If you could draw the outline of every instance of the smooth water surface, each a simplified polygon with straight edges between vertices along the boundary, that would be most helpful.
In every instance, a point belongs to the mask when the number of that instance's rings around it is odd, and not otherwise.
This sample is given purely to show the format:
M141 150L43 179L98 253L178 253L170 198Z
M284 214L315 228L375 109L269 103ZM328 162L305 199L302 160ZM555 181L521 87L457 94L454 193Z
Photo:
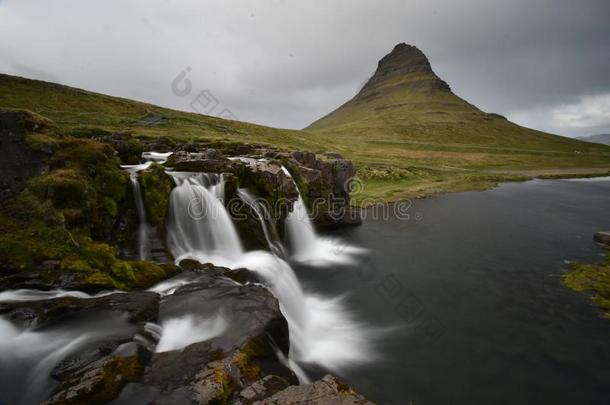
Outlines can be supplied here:
M600 262L603 249L592 241L593 232L610 229L610 179L592 181L559 180L504 184L490 191L461 193L414 201L408 220L367 219L361 227L334 233L353 244L370 249L373 254L357 266L320 268L297 266L297 273L306 290L332 295L348 292L347 301L351 310L373 330L382 330L382 336L376 340L376 357L366 365L343 370L350 383L376 403L405 404L610 404L610 321L601 318L586 296L564 288L560 277L568 266L567 261Z

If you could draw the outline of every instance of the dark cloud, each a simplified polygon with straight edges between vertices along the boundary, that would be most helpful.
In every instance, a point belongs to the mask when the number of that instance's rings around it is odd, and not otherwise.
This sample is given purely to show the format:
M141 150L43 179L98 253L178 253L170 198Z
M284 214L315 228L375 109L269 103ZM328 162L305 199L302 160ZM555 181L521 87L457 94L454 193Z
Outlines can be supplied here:
M275 126L301 128L351 98L382 57L399 41L417 45L428 55L436 72L450 83L455 92L485 110L497 112L536 128L573 135L600 131L607 111L595 104L610 94L610 28L607 23L610 7L608 0L511 0L429 0L425 2L397 0L320 0L307 2L236 0L231 2L186 0L179 3L157 0L108 0L95 2L3 0L0 6L0 71L60 82L102 92L140 99L175 108L189 109L193 97L207 89L240 119ZM171 80L189 65L194 91L188 96L180 97L171 92ZM578 123L578 127L558 117L567 110Z

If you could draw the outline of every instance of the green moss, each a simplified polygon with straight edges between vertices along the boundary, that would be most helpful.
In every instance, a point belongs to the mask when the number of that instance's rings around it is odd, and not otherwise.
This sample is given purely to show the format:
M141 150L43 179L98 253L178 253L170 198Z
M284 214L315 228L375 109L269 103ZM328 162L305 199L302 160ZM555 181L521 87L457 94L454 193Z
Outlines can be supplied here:
M604 317L610 317L610 249L608 249L605 260L601 263L596 265L574 264L571 267L571 271L564 275L563 282L565 286L575 291L582 292L587 292L591 294L591 298L594 303L604 311Z
M214 379L218 387L218 394L211 403L214 404L220 404L224 405L230 403L230 399L232 395L235 390L235 384L229 375L223 367L219 367L214 370Z
M242 377L246 378L251 381L253 381L259 377L261 371L259 366L256 361L257 359L265 357L269 355L269 351L265 349L265 347L258 339L254 338L246 343L236 354L233 359L232 364L238 368Z
M156 164L152 164L147 170L140 173L139 180L142 188L143 198L146 207L149 223L161 230L165 230L165 222L169 207L169 198L174 185L173 180L166 174L163 166Z

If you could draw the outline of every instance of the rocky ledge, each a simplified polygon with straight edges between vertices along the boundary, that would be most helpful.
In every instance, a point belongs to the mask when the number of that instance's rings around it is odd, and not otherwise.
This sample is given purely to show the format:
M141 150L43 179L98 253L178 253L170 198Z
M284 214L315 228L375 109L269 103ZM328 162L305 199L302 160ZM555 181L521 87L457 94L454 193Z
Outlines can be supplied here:
M9 357L0 367L3 376L13 375L14 379L0 381L0 387L5 399L17 401L29 388L28 400L49 405L111 402L117 404L210 404L214 403L261 404L296 404L300 403L361 404L369 403L338 378L329 376L315 383L300 386L294 373L279 360L289 354L288 324L280 311L278 301L266 288L261 287L251 273L184 261L181 265L182 273L149 291L118 293L88 298L69 296L30 301L16 300L0 303L0 319L11 323L17 331L13 336L4 336L5 344L20 344L19 336L35 337L46 344L39 348L42 361L34 368L33 373L48 373L51 377L45 382L33 387L24 386L32 375ZM191 323L202 325L193 331ZM12 375L4 367L14 369ZM40 382L45 380L45 376L38 376Z

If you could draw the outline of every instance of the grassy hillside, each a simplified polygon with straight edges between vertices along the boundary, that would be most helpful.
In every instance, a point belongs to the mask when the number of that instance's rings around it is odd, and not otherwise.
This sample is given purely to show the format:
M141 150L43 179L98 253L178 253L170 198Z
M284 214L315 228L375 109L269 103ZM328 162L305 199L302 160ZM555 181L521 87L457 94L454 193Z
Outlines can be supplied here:
M402 105L387 105L387 93L383 102L375 98L375 94L365 93L371 100L367 103L358 102L352 103L303 131L279 129L166 109L149 104L103 95L60 85L0 74L0 108L29 109L51 119L62 132L82 136L98 131L126 131L143 138L166 136L181 141L203 139L247 143L266 143L289 149L305 149L318 152L337 151L356 161L365 184L364 191L355 198L379 197L394 199L405 196L428 195L439 192L487 188L501 180L518 180L543 173L558 175L598 173L610 169L610 147L581 142L545 134L519 127L499 117L483 113L457 97L441 93L415 95L409 90L410 104L405 101L405 95L399 91L400 86L394 87L388 100L403 99ZM141 120L152 113L161 113L168 121L152 127L142 124ZM423 104L416 102L419 97L426 100Z

